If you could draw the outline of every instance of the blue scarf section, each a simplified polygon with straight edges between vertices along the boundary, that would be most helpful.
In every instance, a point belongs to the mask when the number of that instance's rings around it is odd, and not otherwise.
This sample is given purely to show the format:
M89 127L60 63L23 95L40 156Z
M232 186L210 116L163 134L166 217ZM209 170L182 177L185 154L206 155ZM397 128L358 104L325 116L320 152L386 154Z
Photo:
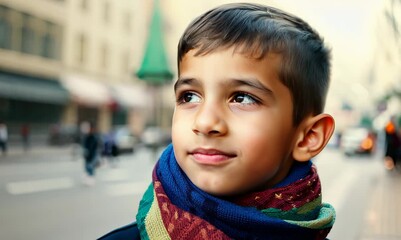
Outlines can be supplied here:
M195 215L203 219L222 231L230 237L236 239L269 239L273 240L316 239L324 239L331 227L330 225L325 229L313 229L288 222L278 218L268 216L254 207L240 206L224 199L218 198L203 191L193 184L179 166L176 161L172 145L169 145L160 157L155 169L158 178L171 202L178 207ZM280 183L276 187L286 186L294 182L307 176L310 172L312 162L301 164L295 164L291 170L289 175Z

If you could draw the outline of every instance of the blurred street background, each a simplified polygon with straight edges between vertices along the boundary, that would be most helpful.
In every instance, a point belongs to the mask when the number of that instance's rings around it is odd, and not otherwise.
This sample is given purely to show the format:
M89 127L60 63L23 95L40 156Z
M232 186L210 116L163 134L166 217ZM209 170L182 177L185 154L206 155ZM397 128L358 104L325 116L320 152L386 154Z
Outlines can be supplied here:
M95 239L108 231L133 221L140 198L149 183L153 166L160 152L170 141L170 128L174 103L173 84L176 77L176 49L179 37L192 19L207 10L223 3L244 1L234 0L0 0L0 138L6 127L6 151L0 153L0 239ZM338 214L336 224L329 236L331 240L374 239L401 239L401 176L384 158L386 124L392 118L397 132L401 124L401 0L251 0L281 8L301 17L320 33L332 50L332 78L325 111L335 117L336 131L327 148L315 160L322 180L324 200L334 205ZM96 169L95 182L86 183L81 145L90 123L94 125L102 143L98 153L102 160Z

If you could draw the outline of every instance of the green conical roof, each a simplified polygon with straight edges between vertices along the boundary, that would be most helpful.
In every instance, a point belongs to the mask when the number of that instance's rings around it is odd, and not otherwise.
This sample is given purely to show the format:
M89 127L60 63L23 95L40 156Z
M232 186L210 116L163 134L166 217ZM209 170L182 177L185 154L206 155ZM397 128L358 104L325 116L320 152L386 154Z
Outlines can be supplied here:
M136 73L137 77L151 84L161 84L168 81L172 80L173 74L168 63L165 49L162 31L162 21L161 14L159 6L159 0L154 0L154 10L151 22L149 34L145 52L140 69Z

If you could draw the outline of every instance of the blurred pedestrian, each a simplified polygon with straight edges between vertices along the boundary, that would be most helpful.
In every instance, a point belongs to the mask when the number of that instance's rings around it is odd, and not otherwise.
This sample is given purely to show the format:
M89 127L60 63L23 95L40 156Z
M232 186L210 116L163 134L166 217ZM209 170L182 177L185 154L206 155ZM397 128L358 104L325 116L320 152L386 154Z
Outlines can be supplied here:
M154 168L151 181L139 204L135 223L114 231L98 240L135 239L218 239L324 240L335 222L335 209L322 201L321 185L316 167L311 160L324 149L334 130L334 118L323 112L330 75L330 54L321 37L303 20L276 8L256 4L236 3L217 7L196 18L186 29L178 45L178 79L174 86L176 104L172 119L172 143L165 149Z
M78 160L82 156L82 152L84 136L88 134L89 130L89 123L85 121L78 124L77 125L75 131L72 147L72 160Z
M395 168L397 164L397 163L400 159L400 155L401 141L399 133L399 130L396 121L396 117L392 116L388 122L385 127L385 162L386 168L391 169Z
M27 151L29 149L30 145L30 129L29 125L25 123L25 124L22 125L20 131L24 151Z
M119 154L118 149L116 145L115 133L112 131L107 134L104 135L102 139L102 157L106 160L102 163L108 164L112 167L117 167L118 159L119 161L118 156Z
M99 154L100 140L98 135L97 130L93 123L89 123L89 132L84 136L83 143L83 150L85 169L86 174L84 180L84 184L89 185L93 185L95 182L94 176L95 174L95 170L98 163L97 161L99 156Z
M8 134L7 126L1 119L0 121L0 147L2 151L2 155L6 155L7 154L7 150Z

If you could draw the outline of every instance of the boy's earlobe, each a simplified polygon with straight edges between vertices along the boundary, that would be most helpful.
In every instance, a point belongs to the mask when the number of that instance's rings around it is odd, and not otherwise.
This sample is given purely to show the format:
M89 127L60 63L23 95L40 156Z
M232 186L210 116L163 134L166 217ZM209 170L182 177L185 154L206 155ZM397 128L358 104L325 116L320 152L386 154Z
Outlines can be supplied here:
M322 151L328 142L332 135L335 127L335 123L333 117L328 114L319 114L319 115L312 117L308 119L302 124L302 128L300 132L296 143L293 150L293 158L297 161L308 161Z

